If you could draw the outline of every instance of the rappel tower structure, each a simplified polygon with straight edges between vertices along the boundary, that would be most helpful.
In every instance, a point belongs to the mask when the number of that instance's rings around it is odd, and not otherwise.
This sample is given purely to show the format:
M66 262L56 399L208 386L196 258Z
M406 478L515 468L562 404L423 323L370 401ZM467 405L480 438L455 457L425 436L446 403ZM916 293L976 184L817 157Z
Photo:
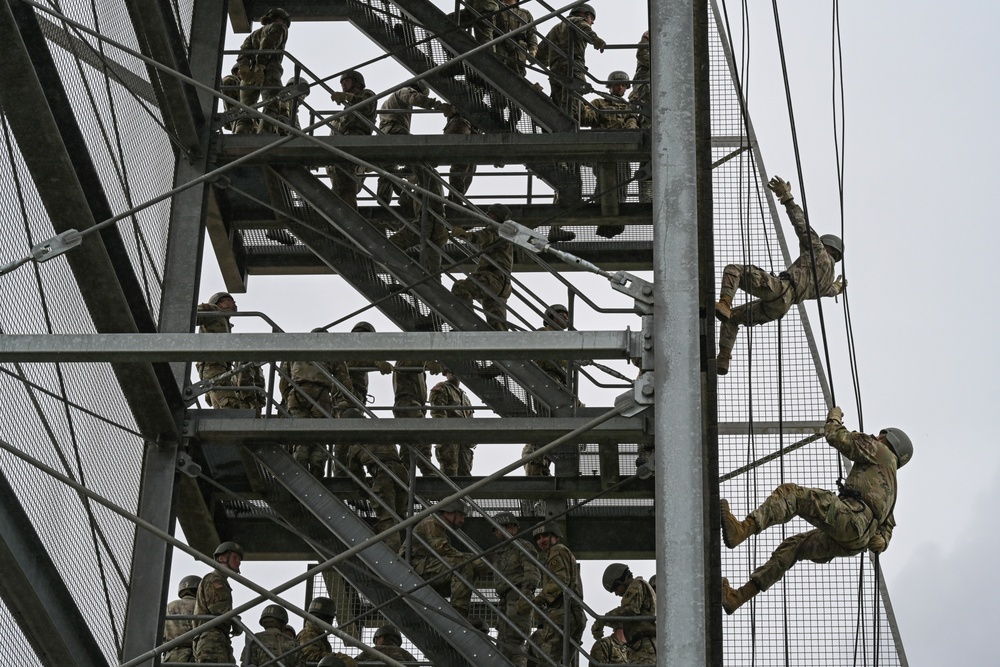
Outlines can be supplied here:
M177 525L192 549L208 555L222 539L242 543L248 559L337 564L309 578L308 593L338 598L340 624L366 643L384 618L399 626L414 650L436 665L511 664L451 612L445 599L373 536L374 501L332 459L323 480L307 474L289 454L297 444L466 443L488 448L551 444L552 476L532 477L475 469L473 478L420 475L404 484L415 513L462 493L474 504L464 531L471 551L491 546L491 515L510 510L525 528L555 520L580 560L657 561L660 659L679 664L842 664L873 659L882 664L906 664L885 591L866 556L795 570L750 612L723 619L718 603L720 574L738 579L769 554L777 537L761 537L732 552L720 550L717 509L720 492L742 510L786 478L823 487L836 477L837 461L818 437L829 396L805 309L792 311L779 327L759 327L737 352L729 378L717 383L712 303L721 266L740 258L763 266L790 262L777 209L767 193L761 152L741 107L727 42L715 3L650 2L652 44L650 126L637 130L584 130L533 83L550 75L534 62L524 80L448 16L461 2L358 0L283 3L296 25L335 23L371 44L405 78L419 79L480 130L472 135L331 136L323 120L343 110L327 101L337 81L296 56L294 31L284 61L312 93L302 103L303 133L232 135L217 94L236 55L225 50L224 34L248 32L271 3L141 0L49 4L6 0L0 7L0 32L7 54L0 76L5 210L0 255L0 392L7 412L1 426L0 634L8 665L115 665L152 655L159 643ZM332 353L342 359L432 359L446 363L475 397L476 417L468 420L393 419L381 396L368 419L281 419L279 361L313 361ZM262 321L266 335L196 336L195 306L214 288L199 281L205 254L214 255L229 293L252 291L254 276L323 274L359 294L393 326L376 334L296 335L262 313L243 313L237 322ZM400 249L386 241L387 230L424 223L443 208L447 227L483 225L482 211L496 200L511 208L515 254L507 333L490 330L481 311L453 298L449 286L470 273L476 249L457 241ZM267 380L264 412L204 409L205 391L190 365L203 360L261 364ZM394 162L413 172L423 212L417 222L375 199L377 171ZM477 164L476 183L459 206L435 205L453 164ZM328 169L364 177L356 210L331 191ZM572 331L540 331L545 308L557 299L571 306ZM486 580L471 612L495 629L504 622ZM544 366L575 359L560 383ZM527 2L537 19L564 6ZM603 74L592 68L585 83L603 91ZM429 276L426 259L435 254L444 271Z

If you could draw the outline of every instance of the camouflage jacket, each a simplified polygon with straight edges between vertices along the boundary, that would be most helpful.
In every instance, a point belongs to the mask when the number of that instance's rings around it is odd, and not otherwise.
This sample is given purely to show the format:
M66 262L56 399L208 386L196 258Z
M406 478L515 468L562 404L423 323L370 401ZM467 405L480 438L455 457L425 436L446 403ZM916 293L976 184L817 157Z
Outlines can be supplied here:
M623 98L609 94L608 96L594 99L590 103L597 111L584 106L582 124L600 129L639 129L638 117L627 100ZM601 113L609 111L619 111L622 113Z
M332 649L328 639L326 637L327 632L307 619L304 624L303 630L299 632L296 638L297 644L303 647L301 651L301 659L305 662L317 662L326 656L332 654Z
M285 635L282 631L275 628L267 628L263 632L257 633L253 636L273 655L270 656L260 645L248 638L242 657L242 667L257 667L269 662L271 667L299 667L303 666L302 652L296 651L278 661L274 661L272 657L277 657L298 647L296 640Z
M475 272L500 272L509 273L513 271L514 251L513 244L505 239L492 227L485 227L474 231L469 231L463 238L480 247L484 252L478 261Z
M436 408L429 413L432 418L473 418L474 414L471 408L471 402L464 390L448 381L443 381L436 384L430 391L429 403ZM468 406L469 409L451 408L446 406L460 406Z
M795 289L792 303L800 303L808 299L813 299L823 296L837 296L841 290L834 282L835 267L836 263L823 244L818 233L807 227L803 210L791 200L784 206L799 239L799 257L784 273ZM812 265L813 257L815 260L817 280L814 280ZM818 281L819 290L815 289Z
M598 640L591 649L590 654L590 665L605 664L624 664L629 662L627 644L621 642L613 635Z
M197 591L194 611L194 615L206 615L219 616L232 610L232 590L226 576L214 570L203 577ZM228 635L230 624L223 624L216 627L224 633ZM195 627L200 626L205 621L192 621Z
M439 557L449 564L453 565L466 559L468 554L459 550L452 545L449 538L449 533L444 524L444 520L433 514L420 521L414 530L414 539L412 543L412 558L415 570L422 571L422 562L438 562Z
M422 369L425 362L421 361L409 361L401 360L396 362L392 377L392 381L396 403L403 401L411 401L423 404L427 399L427 392L426 375ZM408 371L396 370L402 368L420 368L421 370Z
M533 556L538 559L536 548L526 540L518 539L513 539L495 551L491 559L496 569L519 589L525 592L529 598L533 598L540 581L541 575L538 567L517 545L519 544ZM502 579L498 579L496 585L496 594L502 600L511 589Z
M522 62L526 60L525 52L538 46L538 32L532 27L496 45L496 52L502 57L516 59ZM515 5L506 7L496 16L495 21L499 33L508 33L518 29L524 25L533 21L533 17L530 12Z
M410 134L411 119L412 115L410 112L414 106L429 109L438 109L441 105L440 101L427 95L412 87L404 87L389 95L381 106L382 111L395 111L395 113L379 113L379 127L382 132L388 134Z
M543 562L546 568L542 570L541 591L535 599L549 606L562 605L563 585L576 593L582 600L582 586L577 561L569 548L560 542L552 546L543 556Z
M650 86L650 59L651 53L649 44L650 40L649 31L646 31L643 35L640 42L646 45L638 48L636 54L636 69L633 78L633 83L634 89L629 99L639 101L643 101L648 97Z
M233 327L228 317L214 317L198 318L199 326L198 333L231 333ZM227 312L215 305L207 303L198 304L197 310L199 313L210 312Z
M621 605L608 612L606 616L656 616L656 597L655 592L649 584L640 577L634 577L622 597ZM630 643L643 637L655 640L656 634L656 626L655 621L645 620L626 620L621 623L626 640Z
M586 45L600 38L584 17L572 16L564 21L559 21L548 33L539 48L538 56L540 61L547 66L552 74L557 77L567 77L584 78ZM570 69L570 61L573 65L571 73Z
M331 126L335 133L347 135L369 135L373 133L376 122L377 108L376 94L367 88L357 93L348 93L348 100L344 107L348 107L370 100L358 108L347 114L342 115L331 122Z
M167 619L164 624L163 636L164 642L169 641L174 639L193 629L195 624L190 620L175 620ZM193 596L189 596L169 602L166 608L166 615L194 615L195 599ZM187 641L186 646L191 646L192 639Z
M353 387L346 363L339 361L332 362L324 361L318 362L296 361L291 363L290 370L293 383L300 383L305 382L322 384L335 388L334 384L329 378L327 373L335 378L349 390L353 391Z
M893 510L897 495L897 458L891 449L874 436L858 432L851 432L836 420L827 420L824 431L827 442L854 463L843 485L858 494L863 502L872 510L879 524L877 531L888 547L895 524ZM844 502L859 502L848 498Z
M279 22L272 22L254 31L245 39L240 48L240 53L237 59L237 65L247 64L251 69L255 66L281 66L284 54L254 53L258 50L284 50L288 35L288 28Z

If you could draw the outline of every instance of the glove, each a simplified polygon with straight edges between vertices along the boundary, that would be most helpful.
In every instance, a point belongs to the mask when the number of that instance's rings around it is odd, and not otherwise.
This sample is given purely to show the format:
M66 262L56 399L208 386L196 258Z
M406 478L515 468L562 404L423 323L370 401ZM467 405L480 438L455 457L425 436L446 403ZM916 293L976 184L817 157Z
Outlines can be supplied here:
M348 104L350 94L345 92L340 91L336 91L331 94L331 99L336 103L344 105Z
M444 369L443 365L437 361L427 361L424 364L424 369L432 374L442 374Z
M533 45L528 48L528 53L532 58L536 58L537 56L538 50L538 46L537 45Z
M604 639L604 624L599 621L594 621L594 624L590 628L590 634L594 635L594 639Z
M836 421L842 423L844 414L841 408L837 407L829 409L827 421Z
M834 282L833 285L837 288L836 293L841 294L847 286L847 280L843 278L840 274Z
M607 44L606 41L598 37L596 37L593 42L595 49L602 53L604 52Z
M868 549L874 553L877 554L884 552L887 547L886 541L880 533L876 533L871 539L868 545Z
M243 634L242 626L234 623L230 625L231 630L230 633L232 637L236 637ZM235 618L237 620L241 620L241 618L238 614Z
M250 84L256 86L263 85L264 81L265 71L265 67L262 65L258 65L254 67L251 77Z
M379 371L383 375L392 374L393 368L391 364L385 361L378 361L374 364Z
M793 200L790 184L777 176L772 177L768 183L768 187L778 198L780 203L783 204Z
M456 114L456 109L452 104L448 103L441 103L439 107L436 107L447 117L445 118L450 118Z
M244 83L249 83L251 78L251 68L248 62L244 62L239 64L238 68L238 72L237 77Z
M468 237L468 231L461 227L456 227L451 230L451 236L457 238L464 237Z

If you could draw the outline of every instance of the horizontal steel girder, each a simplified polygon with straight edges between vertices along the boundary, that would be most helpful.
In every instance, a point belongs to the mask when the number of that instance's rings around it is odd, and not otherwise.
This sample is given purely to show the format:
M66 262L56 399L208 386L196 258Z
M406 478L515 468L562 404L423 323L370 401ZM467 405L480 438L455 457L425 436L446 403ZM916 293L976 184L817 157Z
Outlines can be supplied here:
M346 361L380 358L396 359L400 357L451 360L507 359L512 360L571 359L622 359L640 355L640 333L628 330L616 332L576 331L558 332L493 332L343 333L269 333L235 334L226 336L177 333L145 334L13 335L0 336L0 362L119 362L252 361L264 359L311 360L335 352L338 359Z

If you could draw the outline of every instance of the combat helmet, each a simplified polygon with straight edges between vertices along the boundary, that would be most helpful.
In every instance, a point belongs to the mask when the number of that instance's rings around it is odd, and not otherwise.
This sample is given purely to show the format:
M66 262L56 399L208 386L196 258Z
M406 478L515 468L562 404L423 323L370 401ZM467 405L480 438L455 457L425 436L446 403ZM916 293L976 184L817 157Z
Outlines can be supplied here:
M494 521L501 526L505 527L511 525L519 528L519 520L510 512L500 512L493 517Z
M244 556L244 552L242 547L237 543L233 541L224 541L214 550L214 557L216 558L229 552L236 552L242 559Z
M342 81L346 78L351 78L354 82L356 87L366 88L366 82L363 74L356 70L351 69L346 71L341 74L340 79Z
M548 523L544 523L537 527L532 532L532 537L536 539L540 536L548 534L553 535L561 540L564 536L562 531L558 524L549 521Z
M820 237L821 243L828 248L835 251L834 260L838 262L843 258L843 243L839 236L832 234L826 234Z
M336 605L330 598L322 597L316 597L311 601L307 610L310 613L330 623L336 615Z
M441 512L456 512L466 514L468 513L468 505L462 498L445 504L440 504L436 507L436 511Z
M235 301L231 294L226 292L218 292L209 297L208 303L212 305L218 305L219 301L227 298L231 299Z
M366 332L373 333L376 331L374 326L370 323L366 321L361 321L353 325L352 332Z
M281 605L273 604L265 607L260 617L260 623L263 624L266 619L271 619L277 622L278 625L283 626L288 623L288 613Z
M589 14L596 20L597 16L596 12L592 6L588 3L584 3L577 6L570 12L570 16L581 16Z
M912 457L913 453L913 446L909 437L899 428L890 427L882 430L879 434L885 434L889 446L896 455L898 460L898 468L902 468Z
M603 575L602 582L603 587L609 592L614 592L618 585L622 584L632 575L629 567L622 563L612 563L606 567Z
M402 636L397 627L391 624L384 624L377 629L373 636L373 641L383 636L388 636L395 637L397 641L397 645L402 645Z
M499 222L504 222L510 219L511 213L510 208L501 203L494 203L486 210L487 214L492 216Z
M317 663L317 667L346 667L345 661L340 657L336 655L326 655Z
M631 87L631 79L626 72L619 70L614 70L608 76L608 86L610 86L617 82L626 84L626 87Z
M284 20L287 26L290 26L291 22L290 15L285 9L275 7L270 9L261 17L261 25L267 25L273 22L274 20L279 18Z
M178 586L178 595L183 598L185 591L194 591L196 592L200 584L202 578L196 575L188 575L181 579Z

